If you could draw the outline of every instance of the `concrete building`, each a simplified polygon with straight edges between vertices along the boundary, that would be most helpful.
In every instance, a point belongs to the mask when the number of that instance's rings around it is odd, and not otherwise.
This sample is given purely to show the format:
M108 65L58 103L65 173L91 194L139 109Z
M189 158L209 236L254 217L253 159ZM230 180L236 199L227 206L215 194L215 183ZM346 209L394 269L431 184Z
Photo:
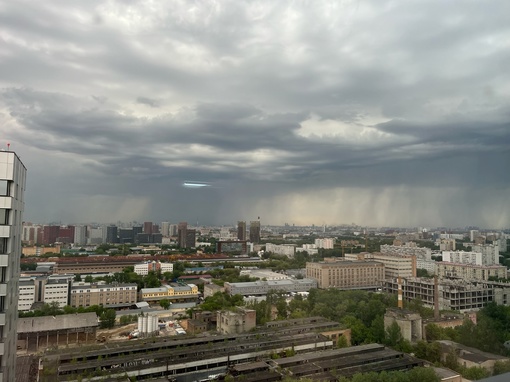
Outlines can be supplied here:
M267 281L282 280L286 280L291 279L291 277L281 273L270 271L272 270L266 269L242 269L240 272L240 276L245 275L254 278L262 279Z
M238 308L234 311L217 311L217 331L222 334L228 334L226 335L243 333L249 331L256 327L256 311L254 310L242 308Z
M114 244L119 243L118 232L118 227L114 225L110 225L106 227L106 242L110 244Z
M168 272L173 272L173 263L162 263L159 261L150 261L143 263L134 265L134 272L139 275L147 275L151 272L159 272L163 273Z
M17 308L18 302L18 290L21 250L22 226L24 206L24 195L26 180L26 168L14 152L0 151L0 158L0 382L15 381L16 359L16 333L18 314Z
M380 252L384 254L389 253L395 253L409 255L415 255L417 259L430 260L432 255L432 249L423 247L419 247L413 242L408 242L402 245L381 245Z
M383 263L385 268L385 278L404 277L402 278L412 277L416 277L416 268L417 270L416 255L411 255L387 252L388 253L374 252L372 253L364 252L359 254L345 254L345 260L356 260L360 261L367 260Z
M333 249L334 247L335 239L331 238L317 238L319 239L315 239L315 244L316 248L321 249Z
M429 260L417 259L416 264L417 269L425 269L428 273L430 275L435 275L436 269L436 261L432 260Z
M73 284L71 288L70 305L74 307L86 307L94 305L101 305L105 307L124 307L132 305L137 302L137 284L111 284L91 283L79 282Z
M217 285L213 283L209 283L211 284L205 284L204 287L204 299L212 296L216 293L219 292L224 292L225 290L225 288L221 286Z
M94 245L98 245L106 243L106 231L105 227L90 227L89 230L88 235L87 244Z
M422 340L423 337L422 332L422 319L420 314L406 310L397 308L388 308L384 316L384 325L386 330L395 322L399 326L403 338L411 342L416 342Z
M261 229L260 222L259 220L257 221L251 221L250 224L250 242L257 244L260 242L261 234Z
M289 258L294 258L296 245L292 244L284 244L278 245L270 243L266 243L266 250L267 252L271 252L275 254L284 255L288 257Z
M161 225L161 233L163 236L164 237L169 237L170 235L170 223L168 222L162 222Z
M188 224L187 222L180 222L178 225L178 243L179 247L184 248L186 248L186 240L187 236Z
M463 312L467 312L473 310L478 310L486 305L490 302L494 302L498 304L506 305L510 303L510 286L505 283L477 282L467 282L463 280L457 280L441 279L438 285L438 308L442 310L455 310ZM429 278L412 278L408 279L402 279L402 287L403 299L409 301L417 299L421 300L426 307L430 308L434 308L434 290L435 292L434 280ZM398 284L397 279L386 279L384 282L384 288L387 292L397 294L398 290Z
M480 244L472 246L472 252L478 252L482 253L483 265L499 265L499 254L500 250L499 245L496 241L496 244Z
M265 295L270 291L279 291L285 293L308 292L310 289L318 287L316 280L310 279L301 279L299 280L279 280L265 281L245 282L233 283L225 282L224 287L226 292L231 295L239 294L245 296L255 295L253 296Z
M456 243L455 239L440 239L439 244L440 250L443 251L455 251L456 249Z
M20 277L19 288L18 311L28 311L34 309L34 304L37 303L43 304L44 303L50 304L57 303L59 307L63 307L69 304L69 292L73 277L73 275L47 275L45 276L38 276Z
M478 280L483 281L487 281L492 277L503 279L507 279L507 269L505 266L491 265L479 265L458 263L440 262L436 262L436 274L441 278L449 278L460 279L468 281Z
M75 226L74 235L74 244L77 246L85 246L87 243L87 227L84 225L77 225L79 226Z
M484 264L483 257L482 253L480 252L453 251L442 251L442 259L444 262L457 263L479 265L493 265L491 264Z
M98 325L98 319L96 313L82 313L77 314L23 318L20 318L17 324L17 344L20 349L35 352L52 347L67 346L71 344L96 343L96 332Z
M306 263L306 277L317 280L318 288L324 289L333 287L343 289L372 289L379 288L385 276L385 267L383 263L372 261L351 261L345 260L335 261L334 260L315 263L310 262Z

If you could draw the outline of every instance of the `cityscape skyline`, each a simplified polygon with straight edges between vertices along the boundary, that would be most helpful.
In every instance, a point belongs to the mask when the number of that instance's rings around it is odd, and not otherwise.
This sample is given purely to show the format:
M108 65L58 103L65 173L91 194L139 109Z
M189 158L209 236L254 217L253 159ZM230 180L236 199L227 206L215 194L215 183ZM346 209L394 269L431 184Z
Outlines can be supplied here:
M218 225L260 217L273 224L332 224L356 222L363 226L473 226L499 228L510 227L510 175L505 167L510 161L510 131L508 124L510 94L507 45L510 9L507 1L452 3L438 1L400 3L341 1L299 2L287 1L162 2L151 5L113 1L48 3L8 2L0 10L3 51L0 74L0 148L15 150L29 170L25 215L26 221L131 221L137 219L187 221Z

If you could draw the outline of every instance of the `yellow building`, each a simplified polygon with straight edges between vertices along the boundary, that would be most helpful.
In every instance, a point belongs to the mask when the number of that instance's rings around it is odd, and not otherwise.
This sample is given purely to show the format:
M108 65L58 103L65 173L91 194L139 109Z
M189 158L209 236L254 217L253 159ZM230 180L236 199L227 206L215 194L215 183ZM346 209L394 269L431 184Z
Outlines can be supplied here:
M140 296L142 301L157 301L167 299L173 302L181 301L196 300L198 297L198 287L194 284L187 284L173 283L169 285L162 285L161 287L153 288L143 288L140 292Z

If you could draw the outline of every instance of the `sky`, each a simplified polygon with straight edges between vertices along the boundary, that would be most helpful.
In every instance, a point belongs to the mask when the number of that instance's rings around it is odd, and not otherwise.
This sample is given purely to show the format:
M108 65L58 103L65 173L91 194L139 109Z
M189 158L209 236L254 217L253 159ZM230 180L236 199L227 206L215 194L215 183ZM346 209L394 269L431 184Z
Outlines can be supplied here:
M67 224L84 222L151 221L185 221L206 226L261 219L262 224L355 224L377 226L427 226L504 228L510 226L510 4L507 0L481 1L286 0L60 1L16 1L0 1L0 147L15 150L28 169L24 220L41 223L58 221ZM184 182L205 182L208 187L184 188Z

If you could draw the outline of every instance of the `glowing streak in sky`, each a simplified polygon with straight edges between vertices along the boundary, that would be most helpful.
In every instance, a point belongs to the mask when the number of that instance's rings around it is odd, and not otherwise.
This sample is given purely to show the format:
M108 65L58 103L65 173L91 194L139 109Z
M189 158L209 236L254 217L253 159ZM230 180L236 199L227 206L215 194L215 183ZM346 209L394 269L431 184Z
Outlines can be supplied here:
M199 182L184 182L183 185L184 187L191 188L198 188L209 187L210 185L210 184Z

